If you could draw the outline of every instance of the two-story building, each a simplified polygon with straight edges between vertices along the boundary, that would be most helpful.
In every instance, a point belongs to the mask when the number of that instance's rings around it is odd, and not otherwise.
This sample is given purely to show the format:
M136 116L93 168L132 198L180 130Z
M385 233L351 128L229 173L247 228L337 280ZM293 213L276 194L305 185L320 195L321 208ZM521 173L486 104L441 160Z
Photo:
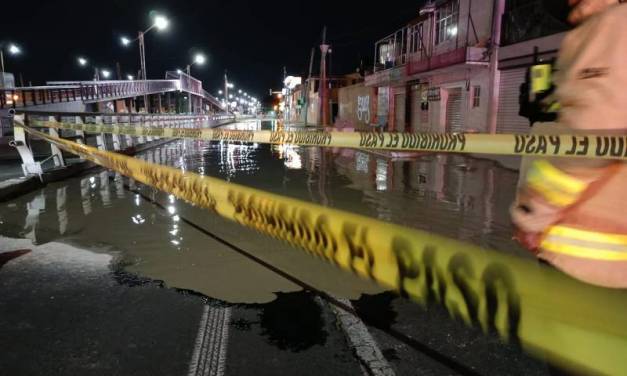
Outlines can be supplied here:
M418 9L416 18L398 30L376 42L374 48L374 64L372 73L366 76L363 86L339 89L339 120L345 123L355 123L357 128L367 127L364 114L368 113L369 127L378 126L389 131L441 132L527 132L530 121L518 116L520 87L524 80L528 67L535 62L550 60L555 57L567 26L551 18L539 0L493 0L489 1L457 0L440 0L430 2Z
M494 7L469 0L448 0L431 2L419 9L419 16L404 27L375 43L375 62L372 74L366 77L365 86L376 88L377 98L376 123L389 130L400 131L424 131L443 132L470 131L487 132L485 119L488 111L488 96L490 83L489 46L492 34Z

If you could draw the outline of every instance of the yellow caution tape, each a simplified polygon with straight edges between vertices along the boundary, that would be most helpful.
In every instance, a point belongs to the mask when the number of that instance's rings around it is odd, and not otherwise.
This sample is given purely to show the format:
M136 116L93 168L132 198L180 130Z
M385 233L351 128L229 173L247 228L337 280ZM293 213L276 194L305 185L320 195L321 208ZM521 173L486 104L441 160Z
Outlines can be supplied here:
M516 155L613 159L627 160L627 135L553 135L531 134L465 134L367 132L301 131L251 131L216 129L139 127L132 124L127 126L90 124L76 124L46 121L33 121L33 125L44 127L75 130L88 132L121 134L133 136L148 136L170 138L187 138L217 141L262 143L269 144L289 144L307 146L337 147L405 152L443 152L481 154Z
M50 136L25 126L29 133L55 144L61 148L148 185L169 193L198 206L209 209L225 218L296 246L345 270L370 279L420 304L436 303L446 308L452 317L482 328L485 332L495 332L504 340L519 343L526 349L563 367L582 373L627 374L627 319L627 291L599 288L574 280L555 270L532 261L489 250L422 231L277 195L212 178L148 162Z

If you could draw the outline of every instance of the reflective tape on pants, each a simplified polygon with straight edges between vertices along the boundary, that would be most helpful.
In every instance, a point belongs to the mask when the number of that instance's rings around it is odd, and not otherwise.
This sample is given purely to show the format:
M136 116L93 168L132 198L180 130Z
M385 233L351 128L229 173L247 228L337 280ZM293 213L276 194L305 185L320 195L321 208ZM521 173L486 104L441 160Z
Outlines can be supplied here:
M627 310L627 292L596 287L579 282L545 266L526 260L429 233L322 206L163 166L61 139L25 127L29 133L53 143L64 149L150 186L155 187L240 224L289 243L354 274L370 279L420 304L439 304L447 309L452 317L488 331L494 331L505 340L521 343L524 348L567 368L581 372L608 374L627 374L627 321L623 318Z

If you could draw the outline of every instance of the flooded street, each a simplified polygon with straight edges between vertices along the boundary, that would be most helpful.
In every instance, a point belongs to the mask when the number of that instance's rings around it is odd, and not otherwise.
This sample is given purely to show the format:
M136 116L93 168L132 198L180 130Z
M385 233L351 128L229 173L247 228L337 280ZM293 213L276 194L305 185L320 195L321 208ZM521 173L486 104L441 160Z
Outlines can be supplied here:
M226 374L248 374L252 366L263 374L362 374L359 366L344 338L331 299L350 304L356 314L369 327L380 352L396 374L493 374L546 374L546 365L523 354L515 345L504 345L494 336L488 336L449 319L442 308L425 309L290 246L257 233L153 189L136 184L112 172L95 170L82 176L49 185L40 190L0 205L0 243L23 241L11 249L34 248L31 254L17 256L15 264L41 253L54 257L54 249L39 250L33 245L62 244L91 256L75 262L74 278L80 278L95 261L102 267L91 279L105 295L122 289L127 296L143 289L168 298L154 298L153 307L178 303L178 296L185 300L185 317L172 313L180 329L163 335L162 340L173 341L172 336L184 336L189 343L178 343L179 368L170 372L184 374L187 360L199 365L203 351L194 349L198 322L206 322L215 343L223 343L224 352L214 356L226 358ZM518 173L497 166L494 162L457 155L410 155L398 160L388 155L341 149L178 140L137 155L149 161L328 206L443 235L523 257L530 257L513 242L508 208L514 197ZM276 129L277 123L253 121L230 126L239 129ZM0 288L8 288L3 273L19 273L0 263ZM19 300L20 286L14 287L12 299ZM129 302L129 312L144 309ZM50 273L63 279L63 268ZM302 370L307 364L322 368ZM59 254L59 263L68 261ZM6 300L0 309L11 306Z

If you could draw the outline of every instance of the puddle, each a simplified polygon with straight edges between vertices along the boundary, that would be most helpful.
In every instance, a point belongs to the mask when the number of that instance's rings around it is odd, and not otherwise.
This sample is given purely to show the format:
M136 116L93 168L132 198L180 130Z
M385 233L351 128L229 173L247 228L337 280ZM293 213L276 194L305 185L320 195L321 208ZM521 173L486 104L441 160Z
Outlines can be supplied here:
M358 279L302 252L149 188L136 187L165 206L165 211L126 189L126 180L119 175L102 171L56 183L12 201L0 204L0 235L29 239L35 244L59 241L90 249L115 249L126 272L153 280L164 281L165 286L194 291L228 303L269 303L286 293L302 291L301 287L272 272L184 223L186 219L318 289L342 298L359 299L363 294L374 295L384 291L368 281ZM517 175L490 162L453 155L426 155L414 160L399 161L355 150L195 141L187 140L173 142L141 154L144 159L292 197L350 211L463 240L519 255L527 255L511 239L511 230L507 208L513 199ZM270 122L249 122L233 126L242 129L273 129L276 125Z

